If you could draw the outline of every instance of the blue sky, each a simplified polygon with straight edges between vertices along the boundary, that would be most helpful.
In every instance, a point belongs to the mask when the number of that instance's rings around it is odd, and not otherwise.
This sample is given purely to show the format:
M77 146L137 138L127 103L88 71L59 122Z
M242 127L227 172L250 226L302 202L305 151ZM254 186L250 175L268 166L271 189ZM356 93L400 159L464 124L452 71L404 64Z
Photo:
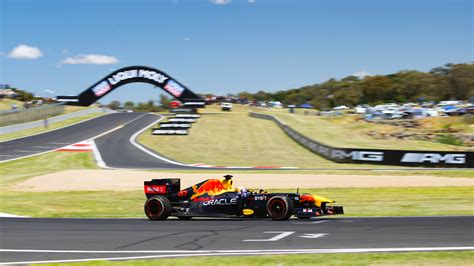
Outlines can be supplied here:
M0 0L0 83L6 83L43 95L45 90L54 90L56 95L76 95L115 69L131 65L143 65L159 68L198 93L210 92L220 94L262 90L271 91L290 89L321 82L333 77L340 78L356 73L387 74L406 69L427 70L448 63L474 62L473 1L469 0L286 0L160 0ZM102 102L131 100L142 101L157 97L160 91L147 84L131 84L122 87L108 95Z

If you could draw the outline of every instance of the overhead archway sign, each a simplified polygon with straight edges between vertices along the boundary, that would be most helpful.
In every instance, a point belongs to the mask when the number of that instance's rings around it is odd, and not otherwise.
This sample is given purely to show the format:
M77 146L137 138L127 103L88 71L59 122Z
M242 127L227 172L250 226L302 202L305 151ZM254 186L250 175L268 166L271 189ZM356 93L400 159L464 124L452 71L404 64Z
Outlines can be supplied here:
M205 106L202 98L174 79L167 74L157 69L144 66L129 66L115 71L105 77L87 89L77 96L57 96L57 102L64 102L69 105L88 106L94 103L115 89L125 84L138 82L143 83L148 83L160 88L173 97L182 102L185 106L197 108Z

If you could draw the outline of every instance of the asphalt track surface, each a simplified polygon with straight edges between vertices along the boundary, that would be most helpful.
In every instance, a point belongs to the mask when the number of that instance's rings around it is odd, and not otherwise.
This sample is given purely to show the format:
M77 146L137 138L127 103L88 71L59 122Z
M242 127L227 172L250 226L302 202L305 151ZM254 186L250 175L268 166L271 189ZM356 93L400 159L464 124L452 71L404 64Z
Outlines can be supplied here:
M80 123L59 129L27 137L16 139L10 141L0 142L0 162L41 153L49 151L82 141L92 138L119 126L134 120L143 115L139 113L116 113L105 115Z
M183 257L208 254L215 255L263 254L300 253L354 252L366 250L375 251L382 249L397 251L414 248L444 249L455 248L470 250L474 249L474 216L459 216L455 217L403 217L359 218L340 218L305 220L273 221L269 219L196 219L185 221L170 219L163 221L149 221L145 219L83 219L29 218L0 218L1 242L0 263L89 259L93 258L112 259L122 258L126 259L137 258Z
M127 124L123 127L117 130L96 139L95 143L106 166L112 168L141 169L191 169L195 169L192 167L178 165L167 162L159 158L153 156L134 146L130 140L135 133L155 122L162 117L151 114L142 114L142 116ZM144 149L156 155L158 154L140 145ZM163 158L165 156L158 155Z

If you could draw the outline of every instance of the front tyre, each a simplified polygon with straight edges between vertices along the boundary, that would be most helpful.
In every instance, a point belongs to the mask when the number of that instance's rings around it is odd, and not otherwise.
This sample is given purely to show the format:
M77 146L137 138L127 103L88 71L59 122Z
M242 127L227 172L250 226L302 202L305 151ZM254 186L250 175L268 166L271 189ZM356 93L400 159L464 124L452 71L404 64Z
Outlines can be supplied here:
M163 220L167 219L170 214L172 210L172 206L171 203L168 198L167 198L163 196L153 196L146 201L144 206L144 210L147 217L151 220Z
M286 196L275 196L271 198L270 198L268 202L267 203L267 212L268 214L273 220L278 221L283 220L287 220L292 216L294 211L294 207L292 201Z

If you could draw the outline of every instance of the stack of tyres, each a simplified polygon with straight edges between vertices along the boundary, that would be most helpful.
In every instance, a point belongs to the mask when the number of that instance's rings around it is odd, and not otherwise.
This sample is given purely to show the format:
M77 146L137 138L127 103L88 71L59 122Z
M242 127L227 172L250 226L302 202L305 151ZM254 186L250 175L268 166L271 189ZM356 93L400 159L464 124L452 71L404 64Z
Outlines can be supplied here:
M195 123L201 116L197 114L176 114L165 122L160 122L158 128L152 128L152 135L188 135L191 127L191 123Z

